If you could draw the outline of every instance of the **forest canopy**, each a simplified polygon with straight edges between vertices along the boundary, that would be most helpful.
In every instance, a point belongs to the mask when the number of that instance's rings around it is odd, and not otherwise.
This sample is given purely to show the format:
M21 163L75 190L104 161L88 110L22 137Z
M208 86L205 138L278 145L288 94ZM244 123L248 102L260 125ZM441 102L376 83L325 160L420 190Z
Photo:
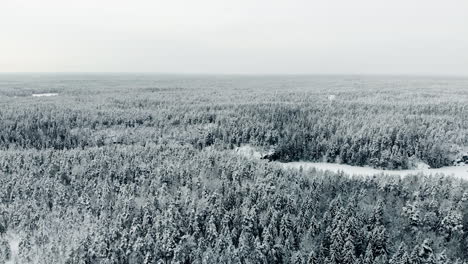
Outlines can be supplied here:
M274 150L278 161L323 161L390 169L406 169L421 161L434 168L448 166L468 144L468 80L418 77L296 76L200 76L72 75L18 76L0 76L0 239L0 264L15 258L18 263L361 263L418 263L461 263L468 261L468 182L443 175L414 175L402 178L394 176L355 177L313 170L287 170L273 162L249 159L235 154L233 149L244 144ZM52 97L32 97L32 93L58 93Z

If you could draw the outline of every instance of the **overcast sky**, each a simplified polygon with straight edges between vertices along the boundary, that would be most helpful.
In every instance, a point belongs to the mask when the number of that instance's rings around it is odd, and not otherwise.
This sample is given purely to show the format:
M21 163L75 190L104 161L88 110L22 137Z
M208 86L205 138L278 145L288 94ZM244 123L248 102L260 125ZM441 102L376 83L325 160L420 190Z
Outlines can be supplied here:
M283 1L267 0L147 0L0 0L0 72L153 72L176 73L243 73L254 74L283 73L290 74L313 73L338 74L342 73L361 74L413 74L468 75L468 0L287 0Z

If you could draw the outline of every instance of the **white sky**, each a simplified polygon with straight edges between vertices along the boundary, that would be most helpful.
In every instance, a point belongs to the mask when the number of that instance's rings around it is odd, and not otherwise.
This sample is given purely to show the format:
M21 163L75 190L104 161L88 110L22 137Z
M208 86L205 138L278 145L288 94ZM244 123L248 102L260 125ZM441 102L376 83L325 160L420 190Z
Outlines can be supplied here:
M0 0L0 72L155 72L178 73L319 73L468 75L468 0L286 0L282 1L270 0L164 0Z

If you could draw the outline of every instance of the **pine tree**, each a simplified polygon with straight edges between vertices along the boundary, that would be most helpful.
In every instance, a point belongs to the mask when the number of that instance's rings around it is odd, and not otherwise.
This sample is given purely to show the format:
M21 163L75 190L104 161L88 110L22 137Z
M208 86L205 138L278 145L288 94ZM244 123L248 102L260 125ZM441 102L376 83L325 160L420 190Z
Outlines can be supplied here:
M256 263L267 263L267 258L264 252L265 252L265 249L261 242L259 237L256 237L255 240L255 247L254 252L253 252L255 256L254 261Z
M0 263L5 263L10 260L11 256L11 251L10 246L8 242L2 234L0 237Z
M375 258L374 263L377 264L387 264L388 262L387 256L385 255L379 255L379 256Z
M218 236L218 234L216 226L215 219L213 215L211 215L209 221L208 220L208 225L206 233L207 241L211 246L213 246Z
M363 264L373 264L374 262L373 245L370 243L369 243L366 250L363 261Z
M314 251L311 251L308 256L306 264L317 264L321 262L319 261L318 257Z
M293 255L292 253L291 262L289 263L294 264L303 264L304 262L302 255L300 252L295 252Z
M462 218L462 214L458 212L454 211L454 209L450 209L450 210L447 215L443 218L440 224L440 229L445 235L447 241L448 241L455 235L461 235L463 232Z
M405 258L407 258L406 244L403 242L401 242L397 250L393 255L389 262L389 264L402 264L406 262Z
M409 264L422 264L422 262L419 256L420 247L417 244L413 249L409 257Z
M371 221L369 222L374 223L375 226L382 225L383 223L384 205L383 201L381 200L379 200L374 208L374 210Z
M239 256L243 261L250 261L251 255L254 250L254 239L251 233L244 229L241 233L239 240L238 250Z
M353 264L356 262L355 249L353 239L351 235L348 235L347 239L346 237L346 241L341 254L343 256L342 263L345 264Z
M421 246L420 246L418 255L419 257L422 261L422 263L426 264L434 264L436 263L436 259L435 257L429 241L428 239L424 240Z
M376 226L372 231L370 235L370 241L372 242L373 248L373 252L374 256L387 255L387 232L385 227L381 226Z

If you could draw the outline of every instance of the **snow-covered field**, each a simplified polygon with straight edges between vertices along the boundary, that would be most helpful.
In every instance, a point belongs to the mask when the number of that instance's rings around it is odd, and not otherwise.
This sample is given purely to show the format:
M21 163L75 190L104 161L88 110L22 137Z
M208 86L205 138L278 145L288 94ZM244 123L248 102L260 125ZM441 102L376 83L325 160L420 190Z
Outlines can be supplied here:
M452 166L434 169L419 169L397 170L391 170L375 169L370 167L350 166L352 165L330 163L318 162L295 162L283 163L277 162L286 168L303 168L304 170L314 168L318 170L326 171L339 172L341 171L349 175L362 175L369 176L381 174L390 175L395 175L404 176L418 174L431 175L442 174L447 175L451 175L456 177L463 178L468 180L468 166Z
M417 174L432 175L439 174L450 175L468 180L468 166L451 166L435 169L426 168L422 167L417 169L399 170L389 170L377 169L369 167L351 166L351 165L331 163L319 162L274 162L286 168L293 168L298 169L302 167L304 170L313 169L324 171L341 172L350 175L361 175L368 176L384 174L387 175L395 175L404 176ZM245 156L260 159L264 154L255 149L254 147L246 145L236 149L236 153Z
M45 97L58 96L58 93L42 93L38 94L32 94L33 97Z
M255 148L251 146L247 145L243 145L245 146L237 147L235 150L236 153L243 156L255 158L259 159L265 154L263 153L262 153Z

